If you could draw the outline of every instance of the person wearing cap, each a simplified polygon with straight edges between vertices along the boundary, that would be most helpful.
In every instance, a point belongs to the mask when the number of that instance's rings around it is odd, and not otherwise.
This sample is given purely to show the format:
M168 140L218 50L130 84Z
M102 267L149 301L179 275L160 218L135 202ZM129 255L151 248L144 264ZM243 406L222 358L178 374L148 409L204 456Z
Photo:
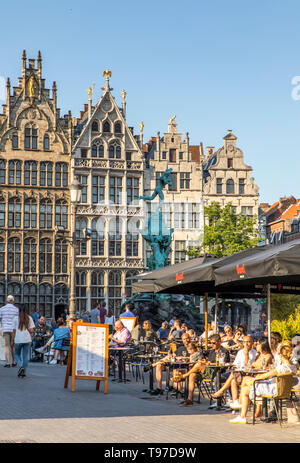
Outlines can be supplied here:
M15 358L15 351L13 337L13 319L19 315L19 309L14 304L14 298L12 295L8 295L7 300L7 304L0 308L0 317L1 329L5 343L5 351L6 363L3 367L10 367L10 351L12 355L12 365L14 368L17 364Z
M135 315L132 311L134 310L134 305L130 303L129 303L127 304L126 304L125 308L125 312L121 313L119 318L124 317L135 317Z

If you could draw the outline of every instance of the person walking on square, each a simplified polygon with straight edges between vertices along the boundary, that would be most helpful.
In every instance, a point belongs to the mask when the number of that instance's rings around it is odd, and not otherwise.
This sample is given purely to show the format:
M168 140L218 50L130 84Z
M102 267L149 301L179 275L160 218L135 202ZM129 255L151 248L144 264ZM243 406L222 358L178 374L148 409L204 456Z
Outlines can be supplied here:
M8 295L7 300L7 304L0 308L0 313L1 331L3 332L3 336L5 343L5 349L6 363L3 367L10 367L10 352L12 355L12 365L14 368L17 364L15 358L15 353L13 339L13 321L15 317L19 315L19 309L14 304L14 298L12 295Z
M18 377L26 378L26 372L28 364L29 351L31 343L31 335L34 331L35 326L32 317L28 315L26 306L20 306L19 311L19 315L14 318L13 323L13 337L15 349L15 355L19 369L18 372Z
M32 317L33 320L36 326L37 322L38 324L39 318L39 308L36 308L34 313Z

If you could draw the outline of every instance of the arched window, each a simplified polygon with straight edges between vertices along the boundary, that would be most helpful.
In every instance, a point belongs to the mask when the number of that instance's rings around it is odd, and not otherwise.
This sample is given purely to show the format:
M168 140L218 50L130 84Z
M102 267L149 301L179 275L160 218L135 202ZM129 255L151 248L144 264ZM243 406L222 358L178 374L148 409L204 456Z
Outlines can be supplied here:
M37 226L37 204L35 199L31 198L24 201L24 228L36 228Z
M120 271L117 271L113 270L115 271L110 271L108 277L108 286L109 306L109 310L110 308L117 317L120 313L120 309L122 301L122 275Z
M0 272L4 272L5 268L5 244L4 239L0 238Z
M12 148L14 149L18 149L19 144L18 141L18 136L17 134L13 134L12 139Z
M77 307L76 307L79 312L84 311L86 310L87 306L87 276L86 272L81 272L77 271L76 274L76 303Z
M23 301L28 307L30 315L31 314L33 314L37 305L37 288L35 284L31 283L28 283L24 285L23 290Z
M122 131L121 124L120 122L116 122L114 128L115 133L121 133Z
M52 186L53 180L53 163L51 162L41 162L40 165L40 186Z
M120 145L116 142L109 144L109 158L114 159L120 159L121 157L121 149Z
M98 132L99 130L99 126L97 121L93 121L92 124L92 131L94 131Z
M104 272L102 271L96 272L98 271L94 271L91 275L91 303L92 307L96 307L99 302L104 299Z
M97 219L93 219L92 224L92 240L91 244L92 250L92 256L103 256L104 254L105 232L105 222L103 218L99 218Z
M37 142L38 136L37 129L33 127L27 127L25 128L24 139L24 148L27 149L37 149Z
M110 130L110 125L109 121L106 120L103 124L103 132L108 133L110 133L111 129Z
M7 263L8 273L19 273L21 270L21 248L20 239L16 237L8 239L8 246Z
M48 199L46 199L41 201L40 205L40 209L39 220L40 225L39 225L41 229L51 229L52 227L53 221L52 216L53 218L53 208L52 201Z
M93 144L95 145L92 145L92 153L91 151L92 157L96 158L97 156L97 145Z
M21 161L17 160L10 160L9 163L8 178L9 176L9 184L16 185L20 185L21 183Z
M23 272L26 273L36 273L36 250L37 252L36 242L34 238L28 238L24 240L23 266Z
M98 156L99 158L103 158L104 156L104 147L101 143L98 147Z
M15 301L15 303L20 303L21 301L21 285L18 283L10 283L7 288L8 294L10 294L14 295Z
M5 228L6 208L6 204L4 198L0 198L0 226L1 228Z
M119 218L117 216L114 218L110 219L109 224L109 256L121 256L122 252L122 223L121 223Z
M39 250L39 273L44 274L48 273L52 273L52 255L53 253L52 248L52 244L50 239L46 238L47 239L43 239L40 241Z
M36 186L37 184L37 162L35 161L25 161L24 166L24 184L27 185L31 185Z
M5 184L6 182L6 161L4 160L0 160L0 184Z
M59 200L56 202L55 209L55 225L58 226L63 226L66 230L68 227L68 206L66 201L64 200Z
M57 186L62 187L60 186L67 187L68 185L68 167L67 163L56 163L55 170L55 186Z
M234 181L232 179L228 179L226 182L226 194L234 194Z
M10 198L8 202L8 227L11 228L20 228L21 226L21 202L19 198Z
M50 143L49 136L50 135L46 134L44 136L43 144L44 150L49 150L50 148Z
M137 223L129 220L127 223L126 244L126 256L131 257L133 257L138 256L139 248L139 233L137 229Z
M125 290L126 298L128 298L132 297L132 278L138 274L138 272L136 271L128 271L127 273L126 271L125 282Z
M68 304L68 289L66 285L61 283L56 285L55 286L55 304Z
M39 302L40 316L43 315L48 318L52 317L53 301L53 287L49 284L41 284L39 288Z
M62 274L66 274L68 269L68 245L66 241L64 240L56 240L55 245L55 273Z
M5 284L1 283L0 284L0 302L1 306L5 305Z
M77 218L76 221L76 239L78 240L79 244L77 248L77 255L86 255L87 251L86 240L84 239L85 237L85 231L87 228L87 220L84 218Z

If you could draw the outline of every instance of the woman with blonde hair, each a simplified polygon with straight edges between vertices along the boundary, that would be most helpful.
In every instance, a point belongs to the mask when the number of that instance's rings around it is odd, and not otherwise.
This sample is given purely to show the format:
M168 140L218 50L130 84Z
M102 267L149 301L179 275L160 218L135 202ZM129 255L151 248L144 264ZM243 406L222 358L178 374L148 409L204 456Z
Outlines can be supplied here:
M146 341L156 341L157 339L157 335L153 329L152 326L151 322L149 320L145 320L143 323L143 328L145 332L145 334L144 336Z
M276 376L282 374L295 374L297 370L296 366L291 363L290 361L292 354L292 346L290 341L286 340L281 343L278 355L275 359L275 366L265 373L258 375L254 378L241 388L240 399L239 398L241 411L240 415L229 421L232 423L246 424L246 416L250 401L254 399L254 393L253 382L257 380L261 380L260 382L255 384L255 395L259 397L262 395L275 396L277 393L277 387ZM257 403L257 408L255 412L257 418L260 414L261 405Z

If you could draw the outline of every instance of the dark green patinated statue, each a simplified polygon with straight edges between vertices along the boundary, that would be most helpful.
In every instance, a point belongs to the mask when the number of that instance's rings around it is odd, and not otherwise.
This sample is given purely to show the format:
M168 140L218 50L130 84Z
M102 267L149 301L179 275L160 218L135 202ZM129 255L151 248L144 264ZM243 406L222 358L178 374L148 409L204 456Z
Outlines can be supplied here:
M147 223L147 229L141 232L143 237L148 243L152 250L152 256L149 258L147 263L149 270L153 270L164 267L166 265L167 259L171 249L171 244L173 229L167 230L163 220L162 205L164 198L163 190L166 185L172 186L172 180L171 175L172 169L168 169L158 178L158 183L152 195L150 196L142 196L138 198L151 201L158 195L160 200L155 212L151 213Z

